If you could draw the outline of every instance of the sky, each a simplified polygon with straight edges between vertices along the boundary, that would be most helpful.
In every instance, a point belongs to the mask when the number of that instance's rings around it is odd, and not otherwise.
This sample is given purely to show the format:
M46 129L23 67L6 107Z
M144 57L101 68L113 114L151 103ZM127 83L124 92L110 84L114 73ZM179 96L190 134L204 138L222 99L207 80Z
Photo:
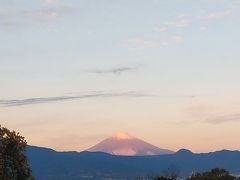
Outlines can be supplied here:
M154 145L176 151L182 148L190 149L195 152L206 152L224 149L240 150L239 138L240 134L240 80L240 50L240 0L132 0L0 0L0 124L5 127L20 132L31 145L47 147L62 151L72 150L83 151L116 132L127 132Z

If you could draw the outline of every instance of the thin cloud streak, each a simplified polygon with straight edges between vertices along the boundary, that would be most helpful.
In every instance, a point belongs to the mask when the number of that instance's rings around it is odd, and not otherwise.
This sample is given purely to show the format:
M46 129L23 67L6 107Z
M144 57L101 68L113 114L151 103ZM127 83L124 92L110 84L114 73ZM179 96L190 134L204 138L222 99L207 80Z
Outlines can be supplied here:
M207 122L214 124L217 124L229 122L240 122L240 113L234 113L232 114L228 114L216 116L210 117L207 119Z
M126 72L135 71L139 69L139 67L137 66L121 66L123 67L119 67L110 69L98 69L90 71L91 72L97 74L118 74L116 75L121 74Z
M190 22L186 17L185 15L180 15L177 20L174 20L166 22L163 25L155 27L154 30L154 31L158 33L160 32L164 32L170 29L175 28L184 28L188 27Z
M47 20L55 20L60 19L76 11L77 9L77 8L72 6L64 5L65 6L60 6L48 8L43 8L38 10L26 12L26 14L35 19L41 18Z
M203 123L215 124L216 125L226 123L240 123L240 113L236 112L225 112L217 107L209 105L204 104L201 104L197 105L191 106L187 108L187 113L193 118Z
M233 12L230 10L225 10L227 11L217 12L213 12L208 14L204 16L198 16L197 19L200 20L207 20L205 21L214 20L221 19L231 14Z
M130 47L142 49L156 47L164 47L173 46L181 44L185 41L185 38L182 36L181 36L175 35L177 36L161 37L154 37L156 38L148 37L143 37L145 36L140 37L130 38L127 42Z
M168 27L183 28L188 26L189 25L189 21L185 18L181 18L183 19L178 19L180 20L166 22L165 25Z
M139 92L132 91L129 91L125 92L98 92L86 94L84 94L76 96L65 96L47 97L43 97L20 99L14 99L0 100L0 106L2 107L21 106L26 105L30 105L46 103L57 102L70 101L83 99L92 98L102 98L121 97L140 97L149 96L148 94Z

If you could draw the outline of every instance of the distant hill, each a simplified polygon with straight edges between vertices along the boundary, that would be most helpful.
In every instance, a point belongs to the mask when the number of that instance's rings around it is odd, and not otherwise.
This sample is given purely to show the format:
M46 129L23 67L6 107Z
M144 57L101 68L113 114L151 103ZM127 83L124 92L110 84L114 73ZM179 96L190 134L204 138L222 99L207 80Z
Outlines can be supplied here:
M155 146L137 138L127 133L117 133L102 141L98 144L86 150L86 151L95 152L105 152L113 155L132 156L155 155L166 154L170 154L174 152L166 149L162 149Z
M188 150L183 149L173 154L150 156L117 156L99 152L57 152L51 149L29 146L27 149L27 153L33 173L37 180L84 180L89 179L93 180L116 179L133 179L137 176L159 175L168 168L173 166L179 170L181 176L187 176L193 172L197 171L199 172L208 170L215 167L224 168L234 174L238 174L240 171L240 151L231 151L225 150L209 153L195 154Z

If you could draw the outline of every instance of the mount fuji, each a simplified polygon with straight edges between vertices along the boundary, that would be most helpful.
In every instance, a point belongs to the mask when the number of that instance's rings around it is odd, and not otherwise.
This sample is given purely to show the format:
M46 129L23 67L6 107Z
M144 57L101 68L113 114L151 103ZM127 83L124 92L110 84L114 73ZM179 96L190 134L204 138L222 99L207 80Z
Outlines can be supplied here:
M162 149L144 141L137 138L127 133L117 133L115 134L114 134L110 137L104 140L92 147L86 150L86 151L93 152L103 152L114 155L125 156L146 156L153 155L170 154L174 153L173 151L166 149Z

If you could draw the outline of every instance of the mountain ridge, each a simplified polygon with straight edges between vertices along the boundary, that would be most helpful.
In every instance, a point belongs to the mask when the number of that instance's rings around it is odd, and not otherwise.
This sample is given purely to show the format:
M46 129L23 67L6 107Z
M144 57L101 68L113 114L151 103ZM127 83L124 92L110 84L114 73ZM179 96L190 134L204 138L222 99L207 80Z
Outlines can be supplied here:
M180 170L180 177L186 177L193 172L201 172L209 170L216 167L223 168L229 171L233 174L240 174L240 151L223 150L209 153L184 153L188 151L182 151L171 154L148 156L118 156L100 152L89 152L85 151L79 152L72 151L66 152L58 152L51 149L32 146L27 146L27 155L31 168L36 179L45 180L63 180L67 179L76 180L86 180L86 177L91 177L92 180L103 180L111 178L114 179L133 179L138 176L146 176L150 174L160 175L168 168L173 166Z

